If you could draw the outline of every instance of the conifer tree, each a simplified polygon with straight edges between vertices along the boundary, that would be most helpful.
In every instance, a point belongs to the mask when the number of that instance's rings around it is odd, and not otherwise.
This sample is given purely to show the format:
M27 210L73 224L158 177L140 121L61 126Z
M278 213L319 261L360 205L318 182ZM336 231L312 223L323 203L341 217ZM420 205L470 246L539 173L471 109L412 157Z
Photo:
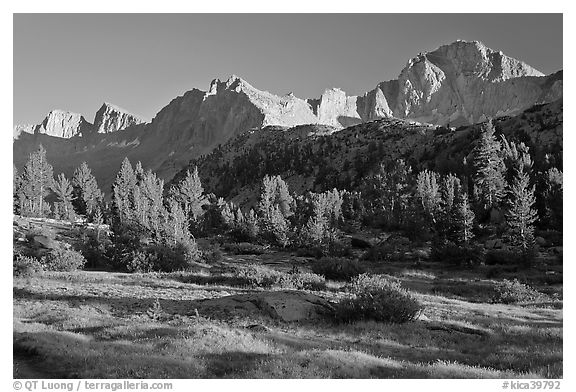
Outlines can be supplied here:
M563 220L563 174L558 168L553 167L544 172L544 188L541 194L543 209L541 216L543 216L545 223L550 227L557 230L562 230Z
M416 195L420 202L423 210L432 223L436 223L436 218L440 208L441 196L438 181L439 177L437 173L425 170L418 174L416 186Z
M263 180L261 188L259 207L258 207L261 214L265 217L269 216L276 205L278 206L280 211L284 217L288 217L292 215L291 206L293 203L293 199L289 192L287 185L280 176L270 176L266 175Z
M533 162L529 152L529 147L522 142L518 143L512 142L514 141L509 142L504 135L501 135L501 141L503 157L507 172L507 177L508 181L510 183L519 170L523 170L528 173L533 166Z
M125 158L122 163L113 186L113 212L119 222L124 223L132 214L133 206L131 202L131 194L133 193L136 186L137 180L132 167L128 158Z
M85 215L93 219L94 215L100 208L100 204L102 203L103 195L99 188L96 180L86 162L84 162L75 170L72 182L74 199L73 200L73 204L77 213L81 215Z
M13 213L15 214L19 214L20 212L20 206L18 194L19 194L22 181L17 169L15 165L13 163Z
M529 175L522 169L517 172L515 179L509 187L509 204L506 216L506 220L509 227L508 234L514 245L527 249L532 247L534 239L534 224L537 219L537 212L533 207L535 203L534 191L534 187L530 187L529 180Z
M382 164L376 173L366 178L361 188L366 213L372 217L377 216L382 218L384 226L395 227L399 227L406 223L407 216L407 210L410 205L411 192L410 185L410 176L411 168L405 164L404 160L399 160L386 165Z
M265 176L262 183L261 189L260 200L258 206L260 216L261 232L269 237L269 239L285 247L288 242L289 223L286 218L292 214L291 207L293 203L293 199L289 193L287 185L280 176Z
M55 194L59 201L61 209L62 215L58 218L70 219L73 215L73 209L72 205L73 195L73 190L72 186L70 182L63 173L58 175L57 180L54 180L51 186L51 189Z
M498 206L504 195L506 183L504 178L505 166L501 154L501 146L495 136L495 129L491 120L483 128L479 141L473 151L473 163L475 170L475 175L474 179L481 207L486 211L494 207Z
M474 218L474 214L470 207L468 195L465 191L460 191L456 199L453 212L454 218L453 220L454 224L454 242L458 244L468 244L474 236L473 231L472 233Z
M443 178L441 187L442 203L446 212L450 212L452 210L456 196L460 193L462 185L460 179L454 174L451 173Z
M201 183L197 167L195 167L192 173L188 170L184 179L171 189L171 194L174 199L180 202L188 218L193 222L198 222L204 213L203 205L204 206L208 204L207 198L204 194L204 189Z
M45 203L44 198L50 193L50 186L53 180L53 169L46 159L46 151L41 144L39 148L36 152L31 154L24 168L22 175L22 182L20 187L19 196L21 203L21 210L27 214L35 216L45 216L46 210L48 206Z
M163 203L163 192L164 182L160 179L149 169L143 176L142 180L135 188L133 195L134 205L138 206L137 211L139 212L138 219L138 223L144 227L151 230L155 236L161 236L161 223L165 216L166 212Z

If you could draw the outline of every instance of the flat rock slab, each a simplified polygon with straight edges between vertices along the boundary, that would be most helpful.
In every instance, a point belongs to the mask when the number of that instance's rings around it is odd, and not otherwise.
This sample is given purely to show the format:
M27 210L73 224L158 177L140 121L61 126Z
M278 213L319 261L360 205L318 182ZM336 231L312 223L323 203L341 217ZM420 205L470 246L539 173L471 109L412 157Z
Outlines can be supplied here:
M287 322L320 319L329 316L333 311L332 305L327 301L321 297L308 293L296 291L269 291L263 292L234 295L200 301L198 309L201 314L205 312L210 313L214 312L227 314L231 316L266 316Z

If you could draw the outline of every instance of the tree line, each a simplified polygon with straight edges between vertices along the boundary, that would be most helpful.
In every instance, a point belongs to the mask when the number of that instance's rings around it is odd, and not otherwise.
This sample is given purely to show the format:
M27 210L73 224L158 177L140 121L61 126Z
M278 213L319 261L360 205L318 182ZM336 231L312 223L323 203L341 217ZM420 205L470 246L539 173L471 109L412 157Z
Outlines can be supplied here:
M342 252L341 232L369 228L403 231L408 237L433 241L436 247L468 248L477 233L489 231L507 238L521 253L533 248L536 222L543 228L562 230L562 172L553 166L536 180L529 148L523 143L510 142L503 137L497 139L492 122L483 127L481 136L472 153L474 171L469 175L441 174L426 169L416 172L402 160L383 162L353 190L334 189L322 192L308 192L298 195L291 193L287 184L279 175L265 175L261 182L257 205L248 209L205 192L196 166L168 188L151 170L145 171L139 161L134 168L127 158L123 161L112 188L110 204L106 203L94 177L85 161L76 169L71 180L60 174L55 178L42 146L32 154L21 173L14 171L14 212L22 215L71 219L83 216L90 221L110 224L114 237L116 253L110 257L123 266L133 263L162 265L161 269L175 268L173 258L180 265L197 257L196 237L227 234L240 241L264 243L280 247L316 249L321 255ZM47 195L55 199L53 203L46 202Z

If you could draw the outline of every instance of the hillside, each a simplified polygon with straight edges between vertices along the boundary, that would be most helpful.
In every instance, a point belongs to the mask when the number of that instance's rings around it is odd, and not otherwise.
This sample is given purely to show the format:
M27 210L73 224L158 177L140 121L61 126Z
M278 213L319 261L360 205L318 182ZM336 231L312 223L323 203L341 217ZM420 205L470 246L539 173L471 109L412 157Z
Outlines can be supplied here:
M444 127L420 124L398 119L381 119L337 131L333 128L315 125L298 126L293 128L269 127L246 132L217 149L210 155L193 161L174 178L175 183L189 169L197 165L207 191L222 197L229 198L240 204L254 204L260 180L266 175L280 174L286 180L294 192L301 193L307 190L324 191L333 187L351 189L359 185L364 176L375 169L380 163L402 159L415 169L428 169L443 173L465 174L468 168L463 162L470 159L470 153L480 132L480 124L451 129ZM523 141L529 146L537 166L543 163L546 153L561 161L562 153L563 107L562 99L552 103L535 106L516 116L502 117L495 121L495 128L509 140Z

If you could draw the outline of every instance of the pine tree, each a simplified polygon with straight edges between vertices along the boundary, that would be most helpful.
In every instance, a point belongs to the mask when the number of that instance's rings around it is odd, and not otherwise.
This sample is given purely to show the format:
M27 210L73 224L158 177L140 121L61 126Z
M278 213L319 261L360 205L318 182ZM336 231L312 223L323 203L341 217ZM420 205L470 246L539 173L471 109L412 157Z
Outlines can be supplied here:
M75 209L78 214L87 216L93 219L94 215L99 209L103 199L103 195L97 184L96 178L92 175L91 171L86 162L84 162L75 170L72 182L74 199L73 204Z
M481 207L486 211L498 206L504 195L506 183L504 178L505 166L501 154L501 146L495 136L495 129L491 120L484 127L480 138L473 152L473 162L476 173L474 179Z
M19 192L19 197L21 204L21 209L24 213L35 216L45 216L47 207L45 203L44 198L50 193L50 186L53 180L53 169L46 159L46 151L41 144L39 148L36 152L31 154L24 168L22 175L22 181Z
M288 190L286 183L282 180L280 176L265 176L262 182L260 200L258 206L260 216L261 232L280 245L285 246L288 242L288 233L290 229L290 225L286 218L292 215L291 206L294 202Z
M437 173L427 170L418 173L416 187L416 195L420 202L424 212L432 223L436 223L436 218L440 208L441 196L438 181L439 177Z
M58 175L57 180L54 180L51 186L51 189L55 194L59 201L61 209L63 214L58 218L71 219L73 215L72 199L73 201L73 189L70 182L63 173Z
M533 164L529 151L529 147L522 142L518 143L508 141L504 135L501 135L501 141L503 157L507 172L507 176L508 182L511 182L514 177L519 170L523 170L529 174Z
M13 213L15 214L19 214L20 212L19 194L22 182L21 178L15 165L13 165Z
M265 217L268 217L272 212L274 206L278 206L283 216L288 217L292 215L291 206L294 202L292 197L289 192L287 185L280 176L270 176L266 175L262 182L260 198L258 209L261 214Z
M513 182L509 188L509 204L506 216L506 220L509 227L508 233L514 245L527 249L532 247L534 239L534 224L537 219L537 212L533 207L535 203L534 191L534 187L530 187L530 183L529 175L523 170L519 170Z
M408 217L407 211L410 205L411 192L410 177L411 168L405 164L404 160L398 160L386 165L382 164L377 172L364 180L361 190L364 205L366 209L366 213L370 218L378 217L382 219L382 225L392 228L399 227L405 224Z
M249 213L246 215L243 226L242 231L245 234L251 239L256 239L259 234L259 224L257 215L254 209L250 209Z
M460 179L455 175L450 173L443 178L441 188L442 202L444 210L448 212L452 210L456 196L460 193L462 185Z
M563 224L563 173L557 168L554 167L547 170L544 174L544 188L541 194L543 209L542 215L546 224L550 227L561 231Z
M133 204L139 207L135 210L138 212L138 223L142 226L152 231L153 235L157 237L161 235L161 224L166 214L163 202L163 194L164 182L160 179L149 169L143 176L142 180L135 188L132 194Z
M120 223L124 223L132 214L133 205L132 205L130 196L133 193L136 186L137 180L129 160L125 158L122 163L120 170L113 185L113 213Z
M180 205L177 201L171 199L169 202L168 213L167 226L166 230L168 233L167 237L173 239L171 240L175 243L189 237L188 226L186 216L183 210Z
M472 233L474 218L474 214L470 207L469 199L467 193L462 191L458 193L458 197L456 198L453 212L454 218L453 220L454 224L454 242L458 244L468 244L474 236L473 231Z
M196 166L191 174L189 170L188 170L185 178L179 183L171 189L171 196L180 203L191 222L198 222L204 213L203 205L204 206L208 204L207 198L204 194L204 190L198 173L198 169Z

